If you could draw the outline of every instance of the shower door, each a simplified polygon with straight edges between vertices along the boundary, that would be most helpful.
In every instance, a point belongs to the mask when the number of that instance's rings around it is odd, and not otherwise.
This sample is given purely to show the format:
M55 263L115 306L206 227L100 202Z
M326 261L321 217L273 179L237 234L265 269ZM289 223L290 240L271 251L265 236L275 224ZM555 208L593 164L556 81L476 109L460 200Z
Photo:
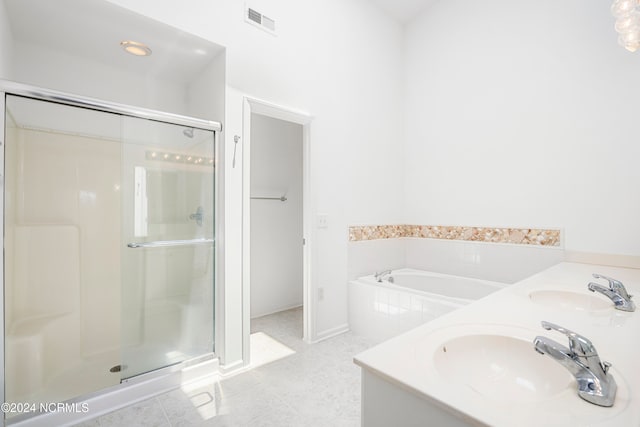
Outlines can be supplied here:
M125 248L122 253L122 334L123 340L121 372L124 379L188 360L212 354L214 343L213 319L214 259L213 249L214 227L214 131L206 130L125 116L123 124L122 177L122 238Z
M5 159L2 191L4 205L2 266L4 315L0 320L5 337L0 347L1 375L5 382L0 394L5 403L36 404L66 401L114 387L136 376L186 361L190 363L214 356L214 131L219 124L128 107L0 81L0 123L4 122L4 143L0 150ZM19 416L20 412L6 412L5 418Z

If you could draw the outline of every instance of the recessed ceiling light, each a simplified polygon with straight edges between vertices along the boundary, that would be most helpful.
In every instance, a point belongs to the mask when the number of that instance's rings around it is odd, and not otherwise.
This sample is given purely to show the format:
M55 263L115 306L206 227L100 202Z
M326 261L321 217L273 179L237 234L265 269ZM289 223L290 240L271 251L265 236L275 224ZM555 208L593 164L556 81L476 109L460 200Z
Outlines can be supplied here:
M150 48L146 45L142 43L133 41L126 40L121 42L120 44L126 52L136 56L150 56L152 52Z

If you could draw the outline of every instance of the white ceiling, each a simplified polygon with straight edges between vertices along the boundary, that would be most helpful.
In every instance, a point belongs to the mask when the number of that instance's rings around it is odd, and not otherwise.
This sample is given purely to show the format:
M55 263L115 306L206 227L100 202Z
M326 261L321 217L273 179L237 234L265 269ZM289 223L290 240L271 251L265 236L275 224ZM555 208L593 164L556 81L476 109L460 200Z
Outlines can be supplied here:
M425 9L425 8L439 0L368 0L370 1L378 6L395 19L404 24L410 21L415 16Z
M223 48L206 40L155 21L101 0L59 0L53 1L31 0L4 0L9 17L13 37L15 41L40 45L51 49L63 51L144 75L182 82L187 82L201 71ZM405 24L428 6L438 0L369 0L395 19ZM138 58L124 53L119 44L123 40L136 40L148 44L154 52L149 58Z
M53 1L31 0L4 0L9 17L12 34L15 41L34 44L80 56L144 75L182 82L187 82L207 65L223 48L208 41L134 13L107 2L99 0L57 0ZM402 24L407 22L429 5L439 0L369 0ZM153 54L146 58L138 58L124 53L119 44L123 40L134 40L144 42L151 47Z
M96 0L57 0L53 1L31 0L5 0L6 7L14 41L33 44L79 56L116 67L130 70L141 75L158 77L181 82L187 81L199 72L223 49L215 44L191 34L179 30L124 9L104 1ZM122 40L132 40L146 43L154 51L151 56L143 58L133 56L124 52L120 45Z

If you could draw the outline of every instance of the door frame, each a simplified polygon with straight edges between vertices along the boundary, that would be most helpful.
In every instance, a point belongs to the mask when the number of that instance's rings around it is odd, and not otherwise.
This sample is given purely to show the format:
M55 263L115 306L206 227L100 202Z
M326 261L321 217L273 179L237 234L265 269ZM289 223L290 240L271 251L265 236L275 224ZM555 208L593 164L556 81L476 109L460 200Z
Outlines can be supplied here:
M312 206L310 170L311 158L311 148L310 129L313 116L305 112L248 96L243 96L243 158L242 213L242 305L243 319L242 323L243 337L242 353L243 365L247 366L250 362L250 328L251 316L250 312L251 270L250 254L251 244L250 180L251 174L251 114L257 114L302 125L303 131L302 187L303 195L303 290L303 341L311 343L316 331L313 301L311 289L311 272L312 268L311 257L313 240L311 224L311 218Z

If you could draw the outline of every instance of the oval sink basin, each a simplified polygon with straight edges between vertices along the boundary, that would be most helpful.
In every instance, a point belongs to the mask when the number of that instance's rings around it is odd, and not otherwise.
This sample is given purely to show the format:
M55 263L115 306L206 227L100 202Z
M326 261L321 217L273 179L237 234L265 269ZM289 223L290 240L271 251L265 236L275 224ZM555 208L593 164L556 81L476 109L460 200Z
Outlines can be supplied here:
M547 356L543 356L535 351L532 342L504 335L477 334L456 337L440 345L434 356L434 367L445 380L468 387L480 395L493 400L527 402L546 400L568 390L575 393L575 386L572 375L560 365Z
M589 293L580 293L567 291L545 290L540 290L529 293L529 298L534 302L548 307L566 311L568 310L577 311L596 311L614 308L612 302L605 297L593 295Z

